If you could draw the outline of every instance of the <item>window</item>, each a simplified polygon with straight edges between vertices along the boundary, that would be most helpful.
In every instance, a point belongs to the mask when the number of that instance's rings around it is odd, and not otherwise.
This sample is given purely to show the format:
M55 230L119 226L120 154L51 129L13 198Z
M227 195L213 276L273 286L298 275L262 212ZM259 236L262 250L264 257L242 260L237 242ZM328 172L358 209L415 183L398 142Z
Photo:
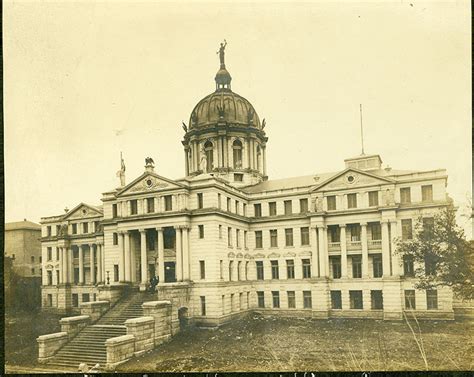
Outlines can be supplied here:
M200 270L200 279L205 279L205 261L201 260L200 262L199 260Z
M56 284L60 284L60 271L58 270L56 270Z
M236 247L239 248L241 247L240 242L240 230L238 229L236 229Z
M221 195L222 194L218 193L218 208L221 209Z
M228 212L232 211L231 210L231 199L229 198L227 198L226 204L227 208L226 206Z
M422 201L424 202L428 202L433 201L433 196L432 185L426 185L422 186Z
M118 233L113 233L113 245L118 245Z
M51 270L48 270L47 273L47 283L48 285L52 285L53 284L52 279L53 281L53 276L51 275L53 275Z
M336 243L340 242L340 227L337 225L330 225L328 227L330 238L330 242Z
M237 182L242 182L243 180L243 174L237 173L235 174L234 175L234 181Z
M406 204L411 203L411 191L409 187L405 188L401 188L400 191L400 199L402 204Z
M98 232L99 230L99 226L100 222L98 221L94 221L94 228L95 232Z
M263 246L263 238L262 231L255 231L255 236L256 248L262 248Z
M382 256L380 255L375 255L372 257L373 265L373 274L374 278L379 278L383 276L383 271Z
M58 262L60 257L59 256L60 252L58 247L56 247L56 259Z
M170 195L166 195L165 197L164 195L165 207L165 211L172 211L172 196Z
M137 214L138 212L138 205L137 200L130 200L130 214L133 215Z
M222 225L219 225L218 228L219 239L222 239Z
M372 191L368 193L369 199L369 206L377 206L379 205L378 196L378 191Z
M56 225L56 235L59 236L61 232L61 225Z
M34 263L35 261L35 257L33 256L31 256L31 263Z
M261 208L261 204L254 204L254 209L255 215L253 216L257 217L261 217L262 215Z
M114 282L118 282L119 280L119 266L118 264L114 264L113 266L114 276L113 274Z
M277 260L272 260L271 263L271 265L272 279L279 279L279 265Z
M302 199L300 199L300 213L304 213L308 212L308 199L306 198Z
M405 308L408 309L416 309L416 305L415 290L406 290L404 291L405 301Z
M363 309L363 305L362 292L361 290L358 290L354 291L349 291L350 301L350 309Z
M270 229L270 247L278 247L277 231L276 229L272 229L271 231Z
M353 194L348 194L347 197L348 208L357 208L357 194L355 193L351 193Z
M264 280L264 270L263 261L256 261L256 268L257 276L257 280Z
M403 261L404 275L407 276L414 276L414 266L413 257L410 255L404 255L403 257Z
M368 226L370 227L371 235L371 239L374 240L380 240L382 239L381 232L381 224L379 223L372 223Z
M245 229L244 234L244 248L247 249L248 247L247 236L247 232Z
M293 246L293 230L292 228L288 228L286 229L285 230L285 245L288 247Z
M52 307L53 303L53 299L52 294L48 294L47 297L47 305L50 307Z
M402 221L401 219L402 233L402 240L405 240L412 239L412 220L410 219L403 219Z
M220 260L220 265L219 263L220 271L220 279L223 280L223 260Z
M229 281L232 281L233 279L233 261L230 261L229 264Z
M258 307L260 308L264 308L265 306L264 292L262 291L257 291Z
M288 308L296 308L296 302L295 295L295 291L287 291L288 304Z
M79 305L79 303L78 294L73 293L72 296L72 306L77 308Z
M88 223L84 223L82 224L83 228L83 232L84 234L89 232L88 225Z
M301 241L301 245L303 246L307 246L310 244L309 233L309 227L303 227L301 228L300 229Z
M52 235L52 231L51 226L47 226L47 235L48 237Z
M239 169L237 168L242 168L242 143L240 140L236 139L233 143L232 147L233 151L233 162L234 168Z
M248 273L249 265L249 261L246 261L245 264L245 280L248 280Z
M423 224L423 237L427 240L431 240L433 236L434 232L434 218L423 218L422 222Z
M427 252L424 257L425 270L425 274L428 275L433 275L435 274L438 260L438 258L435 254L428 252Z
M243 293L239 293L239 310L242 310L243 308Z
M221 299L222 313L223 314L225 314L225 295L222 295Z
M303 306L305 309L309 309L312 308L312 296L311 291L303 291Z
M280 298L279 291L272 291L272 300L273 308L280 308Z
M41 265L42 261L42 256L39 256L39 262Z
M295 269L294 260L286 260L287 274L287 279L294 279L295 277Z
M284 201L284 214L287 215L291 215L292 213L292 202L291 200L288 200Z
M350 227L351 241L354 242L359 242L360 240L361 228L359 224L351 224Z
M146 203L147 213L153 213L155 211L154 198L146 198Z
M342 302L341 291L332 291L330 292L331 296L331 309L342 309Z
M341 257L330 257L331 261L333 276L334 279L338 279L341 278Z
M352 256L352 272L353 278L361 278L362 276L362 263L361 256Z
M90 300L90 295L87 293L83 293L82 296L82 302L89 302Z
M244 202L243 207L243 216L246 216L247 212L247 206Z
M201 312L201 316L206 316L206 303L205 296L200 296Z
M238 261L237 264L237 280L240 281L241 279L241 261Z
M118 216L117 204L113 204L112 207L112 217L115 218Z
M199 233L199 238L202 239L204 238L204 225L198 225Z
M211 172L213 168L213 159L214 153L213 146L212 142L208 140L208 141L205 142L204 146L204 150L206 158L206 172Z
M231 247L232 247L232 228L230 227L228 227L228 246Z
M47 247L47 260L50 261L52 260L52 247Z
M277 212L276 206L276 202L269 202L269 215L272 216L276 216Z
M336 196L327 196L327 206L328 210L336 210Z
M303 279L304 278L310 278L311 276L311 266L310 259L302 259Z
M374 310L382 310L383 308L383 295L382 290L371 290L371 309Z
M34 275L35 275L35 268L31 268L31 274Z
M202 193L198 193L197 196L197 203L198 209L202 209L203 207L203 195Z
M77 224L75 223L73 224L72 225L72 234L77 234Z
M236 200L235 203L235 212L236 214L240 214L240 205L239 201Z

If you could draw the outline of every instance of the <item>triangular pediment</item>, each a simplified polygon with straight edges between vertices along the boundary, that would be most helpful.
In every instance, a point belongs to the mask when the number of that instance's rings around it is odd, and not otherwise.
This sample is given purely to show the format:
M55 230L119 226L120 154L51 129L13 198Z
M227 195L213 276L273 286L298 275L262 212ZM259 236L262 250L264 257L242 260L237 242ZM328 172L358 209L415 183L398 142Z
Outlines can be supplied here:
M356 187L395 183L394 180L376 175L369 172L352 168L348 168L336 174L319 185L315 186L311 191L336 190L348 189Z
M167 190L186 187L181 184L169 179L150 172L146 172L136 179L118 191L117 196L127 195L137 193L143 193L162 190Z
M65 216L64 219L75 219L88 218L93 217L102 216L103 214L102 210L99 209L90 205L83 203L81 203L68 212Z

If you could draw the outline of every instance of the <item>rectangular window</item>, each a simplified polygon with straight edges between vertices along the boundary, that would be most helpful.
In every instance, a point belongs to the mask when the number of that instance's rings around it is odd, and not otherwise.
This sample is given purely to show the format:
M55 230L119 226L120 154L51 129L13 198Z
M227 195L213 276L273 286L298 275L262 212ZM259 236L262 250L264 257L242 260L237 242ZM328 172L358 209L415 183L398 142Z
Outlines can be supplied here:
M309 231L309 227L303 227L301 228L300 229L301 241L301 245L304 246L308 246L310 243Z
M34 263L35 259L35 257L33 256L31 256L31 263Z
M260 308L264 308L265 306L264 292L262 291L257 291L258 307Z
M53 284L52 279L53 281L53 276L51 275L53 275L51 270L48 270L47 273L47 283L48 285L52 285Z
M247 236L247 232L245 229L244 234L244 248L247 249L248 247Z
M60 271L58 270L56 270L56 284L60 284Z
M306 198L302 199L300 199L300 213L307 213L308 211L308 199Z
M119 265L117 264L115 264L113 265L114 269L113 267L114 274L113 276L114 282L118 282L119 280Z
M288 308L296 308L296 304L295 291L287 291L288 304Z
M422 186L422 201L425 202L429 202L433 201L433 194L432 185L426 185Z
M370 227L371 235L371 239L374 240L380 240L382 239L381 232L381 224L379 223L372 223L368 226Z
M200 262L199 260L200 268L200 279L205 279L205 261L201 260Z
M434 228L434 218L430 217L429 219L428 217L422 219L423 233L424 238L428 240L431 240L433 236Z
M201 312L201 316L206 316L206 303L205 296L200 296Z
M73 224L72 225L72 234L77 234L77 224L75 223Z
M272 300L273 308L280 308L280 298L279 291L272 291Z
M286 260L287 274L287 279L294 279L295 277L295 269L294 260Z
M203 195L202 193L198 193L197 196L197 203L198 209L202 209L203 207Z
M303 306L305 309L309 309L312 308L312 296L311 291L303 291Z
M230 302L231 312L235 311L234 310L234 294L231 294L230 297Z
M218 193L218 208L221 209L221 195L222 194Z
M236 229L236 247L239 248L241 247L240 242L240 230L238 229Z
M76 308L79 307L79 299L78 294L74 293L72 295L72 306Z
M221 299L222 313L223 314L225 314L225 295L222 295Z
M277 212L276 206L276 202L269 202L269 215L272 216L276 216Z
M202 239L204 238L204 225L198 225L199 233L199 238Z
M339 257L330 257L331 261L333 276L334 279L338 279L341 278L341 257L337 256Z
M47 297L47 305L50 307L52 307L53 303L53 299L52 294L48 294Z
M246 216L247 212L247 206L244 202L243 207L243 216Z
M56 225L56 235L59 236L61 232L61 225Z
M360 236L361 232L361 228L359 224L351 224L350 227L351 241L353 242L357 242L361 240Z
M136 215L138 212L138 205L137 200L130 200L130 214L132 215Z
M341 242L340 241L340 229L339 225L330 225L328 227L330 238L330 242L335 243Z
M405 240L412 239L412 220L410 219L403 219L402 221L401 219L402 235L402 240Z
M226 208L228 212L231 212L231 199L229 198L227 198Z
M352 256L352 272L353 278L361 278L362 276L362 263L361 256Z
M327 206L328 210L336 210L336 196L332 195L334 196L327 196Z
M89 302L90 300L90 295L87 293L83 293L82 296L82 302Z
M118 245L118 233L113 233L113 245Z
M341 291L331 291L331 308L334 309L342 309L342 300Z
M403 261L404 275L407 276L414 276L414 266L413 257L410 255L404 255L403 257Z
M371 309L374 310L382 310L383 308L383 295L382 290L371 290Z
M222 239L222 225L219 225L218 229L219 239Z
M239 310L242 310L243 308L243 293L239 293Z
M52 234L52 230L51 226L47 226L47 235L49 238Z
M284 214L287 215L291 215L292 213L292 202L291 200L288 200L284 201Z
M277 260L272 260L271 263L271 265L272 279L279 279L279 265Z
M262 216L261 205L262 204L254 204L254 210L255 214L254 216L258 218Z
M425 273L427 275L434 275L436 271L438 258L435 254L428 252L427 252L424 257Z
M231 247L232 247L232 228L230 227L228 227L228 246Z
M257 276L257 280L264 280L264 270L263 261L256 261L256 268Z
M56 247L56 260L59 261L60 257L60 255L59 257L60 252L58 247Z
M112 207L112 217L115 218L118 216L117 205L118 204L113 204Z
M382 255L375 255L372 257L373 267L373 274L374 278L379 278L383 276L383 270Z
M357 194L355 193L351 193L353 194L348 194L347 197L348 208L357 208Z
M249 265L249 261L246 261L245 264L245 280L248 280L248 273Z
M172 203L172 195L166 195L165 197L164 195L165 207L165 211L172 211L173 208Z
M52 247L47 247L47 260L50 261L52 260Z
M426 291L427 309L430 310L434 310L438 309L438 295L437 290L428 290Z
M263 246L263 238L262 231L255 231L255 236L256 248L262 248Z
M362 292L361 290L358 290L354 291L349 291L350 301L350 309L363 309L363 299Z
M85 234L89 232L89 231L88 223L84 223L82 224L83 228L83 233Z
M151 213L155 212L155 202L154 198L147 198L146 201L147 209L147 213Z
M229 281L232 281L233 279L233 261L230 261L229 264Z
M220 278L222 281L224 277L223 276L223 260L220 260L220 265L219 263L220 271Z
M292 228L289 228L285 229L285 245L288 246L286 247L293 246L293 230Z
M243 174L237 173L235 174L234 175L234 181L237 182L242 182L243 180Z
M237 264L237 280L240 281L241 279L241 261L238 261Z
M405 301L405 308L408 309L416 309L416 305L415 290L406 290L404 291Z
M378 206L379 204L378 195L378 191L372 191L368 193L369 199L369 206Z
M400 191L400 199L402 204L407 204L411 203L411 190L408 186L407 188L401 188Z
M236 214L240 214L240 210L239 201L236 200L235 203L235 212Z
M311 276L311 264L310 259L302 259L303 279L304 278L310 278Z
M277 231L278 230L274 229L271 230L270 231L270 247L278 247Z

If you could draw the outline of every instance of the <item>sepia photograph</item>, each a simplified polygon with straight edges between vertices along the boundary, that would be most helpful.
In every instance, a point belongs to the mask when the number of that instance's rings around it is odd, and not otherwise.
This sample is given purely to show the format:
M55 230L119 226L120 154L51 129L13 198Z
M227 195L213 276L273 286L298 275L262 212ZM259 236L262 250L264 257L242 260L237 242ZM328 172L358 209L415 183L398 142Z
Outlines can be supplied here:
M375 372L445 371L467 374L474 369L474 234L472 192L472 122L471 3L467 1L264 1L75 1L7 0L3 2L3 61L5 208L3 267L4 301L4 374L213 373L291 373L295 376L331 372L353 372L366 377Z

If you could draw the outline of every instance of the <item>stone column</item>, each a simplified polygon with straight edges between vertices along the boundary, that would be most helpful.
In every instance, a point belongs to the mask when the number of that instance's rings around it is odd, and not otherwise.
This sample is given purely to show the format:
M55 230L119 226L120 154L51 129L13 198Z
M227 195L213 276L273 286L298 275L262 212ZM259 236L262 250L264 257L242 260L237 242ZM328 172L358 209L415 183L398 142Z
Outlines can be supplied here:
M45 266L48 259L47 258L48 254L47 251L47 247L43 246L42 247L42 260L41 267L40 267L42 270L42 285L48 285L47 271ZM54 280L54 275L53 278Z
M368 253L367 232L367 223L362 223L360 224L361 228L361 236L362 258L362 277L364 278L368 277Z
M311 244L311 254L312 252L311 263L312 266L311 271L311 276L314 277L319 277L320 275L320 268L319 263L318 248L317 233L317 229L316 227L312 227L310 228Z
M118 239L119 259L119 281L124 283L125 279L125 270L124 265L125 267L124 254L124 236L123 232L119 232L118 235Z
M228 156L227 158L228 162L228 166L232 168L233 168L233 146L231 140L227 140L227 152Z
M146 247L147 249L146 240L146 232L144 229L140 229L141 243L140 242L141 248L141 279L140 290L142 291L146 290L146 285L148 280L147 271L147 252Z
M63 275L64 271L64 265L63 260L64 262L63 253L63 248L61 247L59 247L59 268L60 274L58 284L63 283L64 283L64 279Z
M101 244L99 244L101 252L102 260L102 280L105 284L106 282L106 274L105 257L105 253L104 246L101 242Z
M329 263L328 259L327 240L326 233L327 231L325 226L321 225L318 228L319 251L320 259L320 273L321 277L327 277L328 275L329 268L328 263Z
M102 258L100 244L96 244L96 249L97 267L97 283L102 283L102 268L103 270L102 263Z
M158 249L159 271L159 283L162 284L164 283L165 277L164 254L164 242L163 229L161 228L157 228L157 241Z
M346 230L346 226L345 224L341 224L340 226L339 224L340 230L340 235L341 257L341 276L342 278L346 278L348 277L347 268L347 245Z
M131 233L130 238L130 281L132 282L136 282L136 252L135 243L133 239L133 235Z
M84 251L82 245L78 245L79 253L79 284L84 284Z
M388 226L388 221L382 221L381 224L382 246L382 257L383 275L384 277L389 276L390 276L390 242Z
M262 148L263 164L263 175L266 176L266 170L267 172L266 167L266 146Z
M93 244L89 244L90 256L90 282L91 284L95 284L95 263L94 252L94 248Z
M66 247L61 247L61 283L66 284L67 282L67 260Z
M188 176L189 176L189 163L188 152L188 148L185 148L184 152L185 158L185 175Z
M183 279L183 264L182 251L181 246L182 242L181 230L179 226L177 226L176 228L175 226L176 238L176 280L178 281L182 281Z
M124 234L124 275L126 283L131 281L131 266L130 239L130 235L129 231L125 231Z
M402 271L400 264L400 260L399 256L396 252L396 239L398 236L398 230L397 225L398 225L396 220L392 220L394 221L390 221L390 231L391 241L390 239L391 247L391 257L392 275L395 276L400 276Z
M182 243L183 255L183 280L190 280L190 268L189 247L189 238L188 240L189 232L189 228L186 226L182 228L183 245Z

